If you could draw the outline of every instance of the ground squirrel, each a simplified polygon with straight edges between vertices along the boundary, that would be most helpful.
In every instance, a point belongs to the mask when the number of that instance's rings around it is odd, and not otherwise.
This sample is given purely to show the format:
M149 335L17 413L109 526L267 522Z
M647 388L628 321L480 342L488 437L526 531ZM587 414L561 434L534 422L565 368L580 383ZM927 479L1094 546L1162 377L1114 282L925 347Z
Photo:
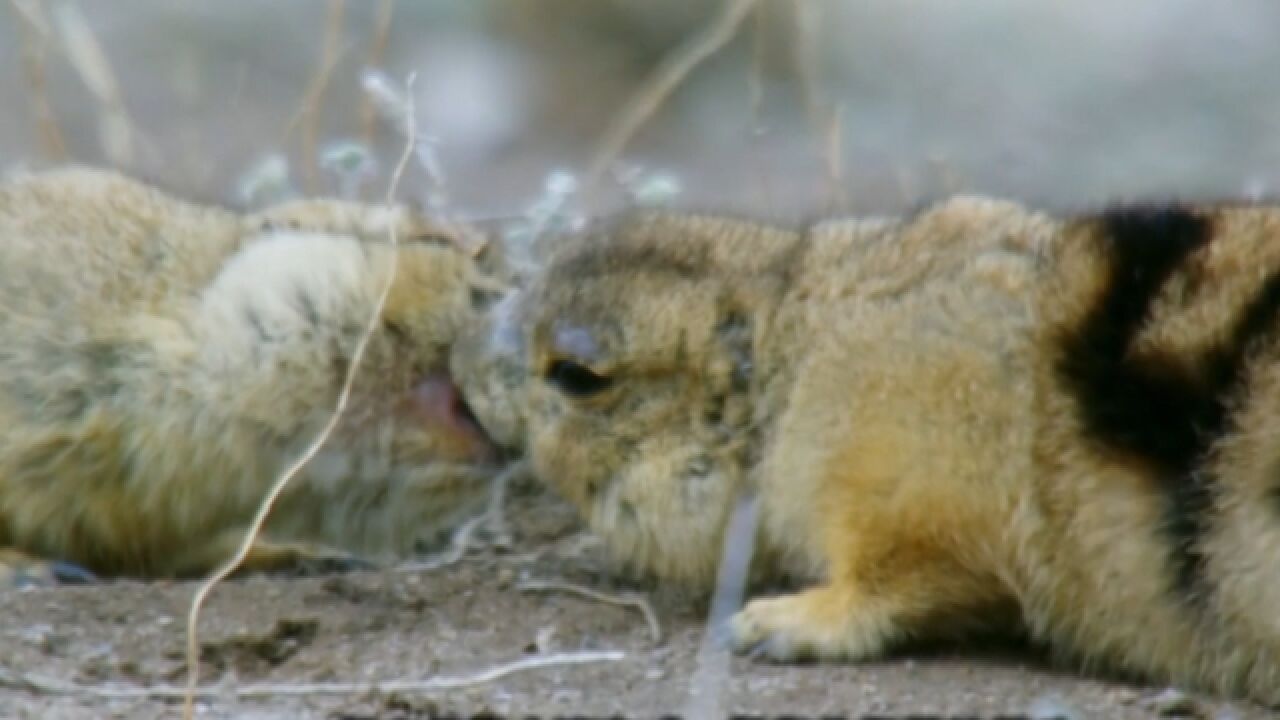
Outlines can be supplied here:
M705 587L712 584L726 517L739 492L757 493L760 511L755 572L764 580L791 578L809 589L750 601L728 627L734 648L781 660L874 658L903 640L963 636L979 628L1017 624L1073 664L1280 704L1280 414L1280 209L1248 206L1151 205L1059 216L992 199L961 196L907 217L833 221L793 230L722 217L626 212L565 240L546 268L454 349L455 372L482 422L504 443L526 447L535 473L574 503L624 567Z
M452 245L448 230L406 209L323 200L300 200L248 215L184 202L112 172L74 167L26 176L0 188L0 494L0 565L25 572L54 566L36 559L64 561L103 575L180 576L204 574L228 558L272 482L316 435L333 412L350 358L391 268L390 223L395 222L401 244L393 289L358 373L350 406L330 441L283 495L245 566L260 569L402 556L441 534L482 503L496 458L493 446L474 423L447 372L449 342L473 317L476 298L492 292L469 254Z

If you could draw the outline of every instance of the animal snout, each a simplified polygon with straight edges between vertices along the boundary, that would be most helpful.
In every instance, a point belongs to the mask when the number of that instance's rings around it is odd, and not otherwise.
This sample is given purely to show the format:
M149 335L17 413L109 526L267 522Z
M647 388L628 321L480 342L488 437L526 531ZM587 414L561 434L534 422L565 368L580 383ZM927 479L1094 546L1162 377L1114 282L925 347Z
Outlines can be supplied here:
M446 453L459 456L450 459L466 460L490 463L498 459L499 453L496 445L487 435L452 378L446 372L436 372L428 375L415 384L411 391L409 405L411 413L430 432L446 439Z

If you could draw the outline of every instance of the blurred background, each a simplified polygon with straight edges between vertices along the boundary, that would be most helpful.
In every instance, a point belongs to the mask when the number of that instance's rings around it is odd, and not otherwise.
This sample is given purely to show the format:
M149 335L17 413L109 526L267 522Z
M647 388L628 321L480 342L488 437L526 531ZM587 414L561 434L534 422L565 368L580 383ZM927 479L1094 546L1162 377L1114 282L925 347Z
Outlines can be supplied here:
M679 182L681 206L784 219L827 213L889 213L956 191L999 194L1054 208L1082 207L1118 198L1271 195L1280 185L1280 8L1276 0L1163 0L1159 2L976 0L774 0L711 2L700 0L219 0L6 0L0 20L0 169L15 172L71 161L118 166L191 197L232 205L258 203L251 180L268 175L302 193L353 192L379 198L404 139L362 90L362 72L379 67L394 86L416 71L412 100L422 138L429 139L452 206L467 215L519 213L543 194L548 177L585 176L611 126L654 72L695 47L703 56L610 163L599 193L600 208L626 201L625 178L638 169L668 173ZM402 196L426 196L432 180L420 162L406 177ZM350 187L353 161L368 184Z

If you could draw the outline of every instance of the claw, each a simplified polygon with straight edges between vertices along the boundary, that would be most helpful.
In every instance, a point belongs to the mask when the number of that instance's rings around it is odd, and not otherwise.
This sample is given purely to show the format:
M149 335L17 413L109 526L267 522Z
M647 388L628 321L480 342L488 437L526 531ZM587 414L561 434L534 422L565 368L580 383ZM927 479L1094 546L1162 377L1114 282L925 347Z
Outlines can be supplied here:
M62 561L34 561L5 567L8 574L8 584L16 588L45 588L63 585L77 585L98 582L97 576L88 570L76 564Z
M83 567L73 563L61 561L54 561L49 564L49 574L60 584L75 585L96 583L99 579L94 573Z

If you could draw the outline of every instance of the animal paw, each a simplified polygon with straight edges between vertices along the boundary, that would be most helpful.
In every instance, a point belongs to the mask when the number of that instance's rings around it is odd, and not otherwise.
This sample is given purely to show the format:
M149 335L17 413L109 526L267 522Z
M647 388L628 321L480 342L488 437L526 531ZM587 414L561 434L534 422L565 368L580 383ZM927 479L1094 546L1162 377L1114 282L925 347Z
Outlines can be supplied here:
M93 583L98 580L97 576L85 568L70 562L43 559L27 555L18 551L6 549L0 552L0 585L12 587L47 587Z
M745 608L730 619L728 630L731 647L737 653L778 662L793 662L807 660L858 660L879 653L883 645L883 634L876 631L878 623L866 622L872 618L860 618L856 610L838 599L832 590L816 589L800 594L753 600Z

